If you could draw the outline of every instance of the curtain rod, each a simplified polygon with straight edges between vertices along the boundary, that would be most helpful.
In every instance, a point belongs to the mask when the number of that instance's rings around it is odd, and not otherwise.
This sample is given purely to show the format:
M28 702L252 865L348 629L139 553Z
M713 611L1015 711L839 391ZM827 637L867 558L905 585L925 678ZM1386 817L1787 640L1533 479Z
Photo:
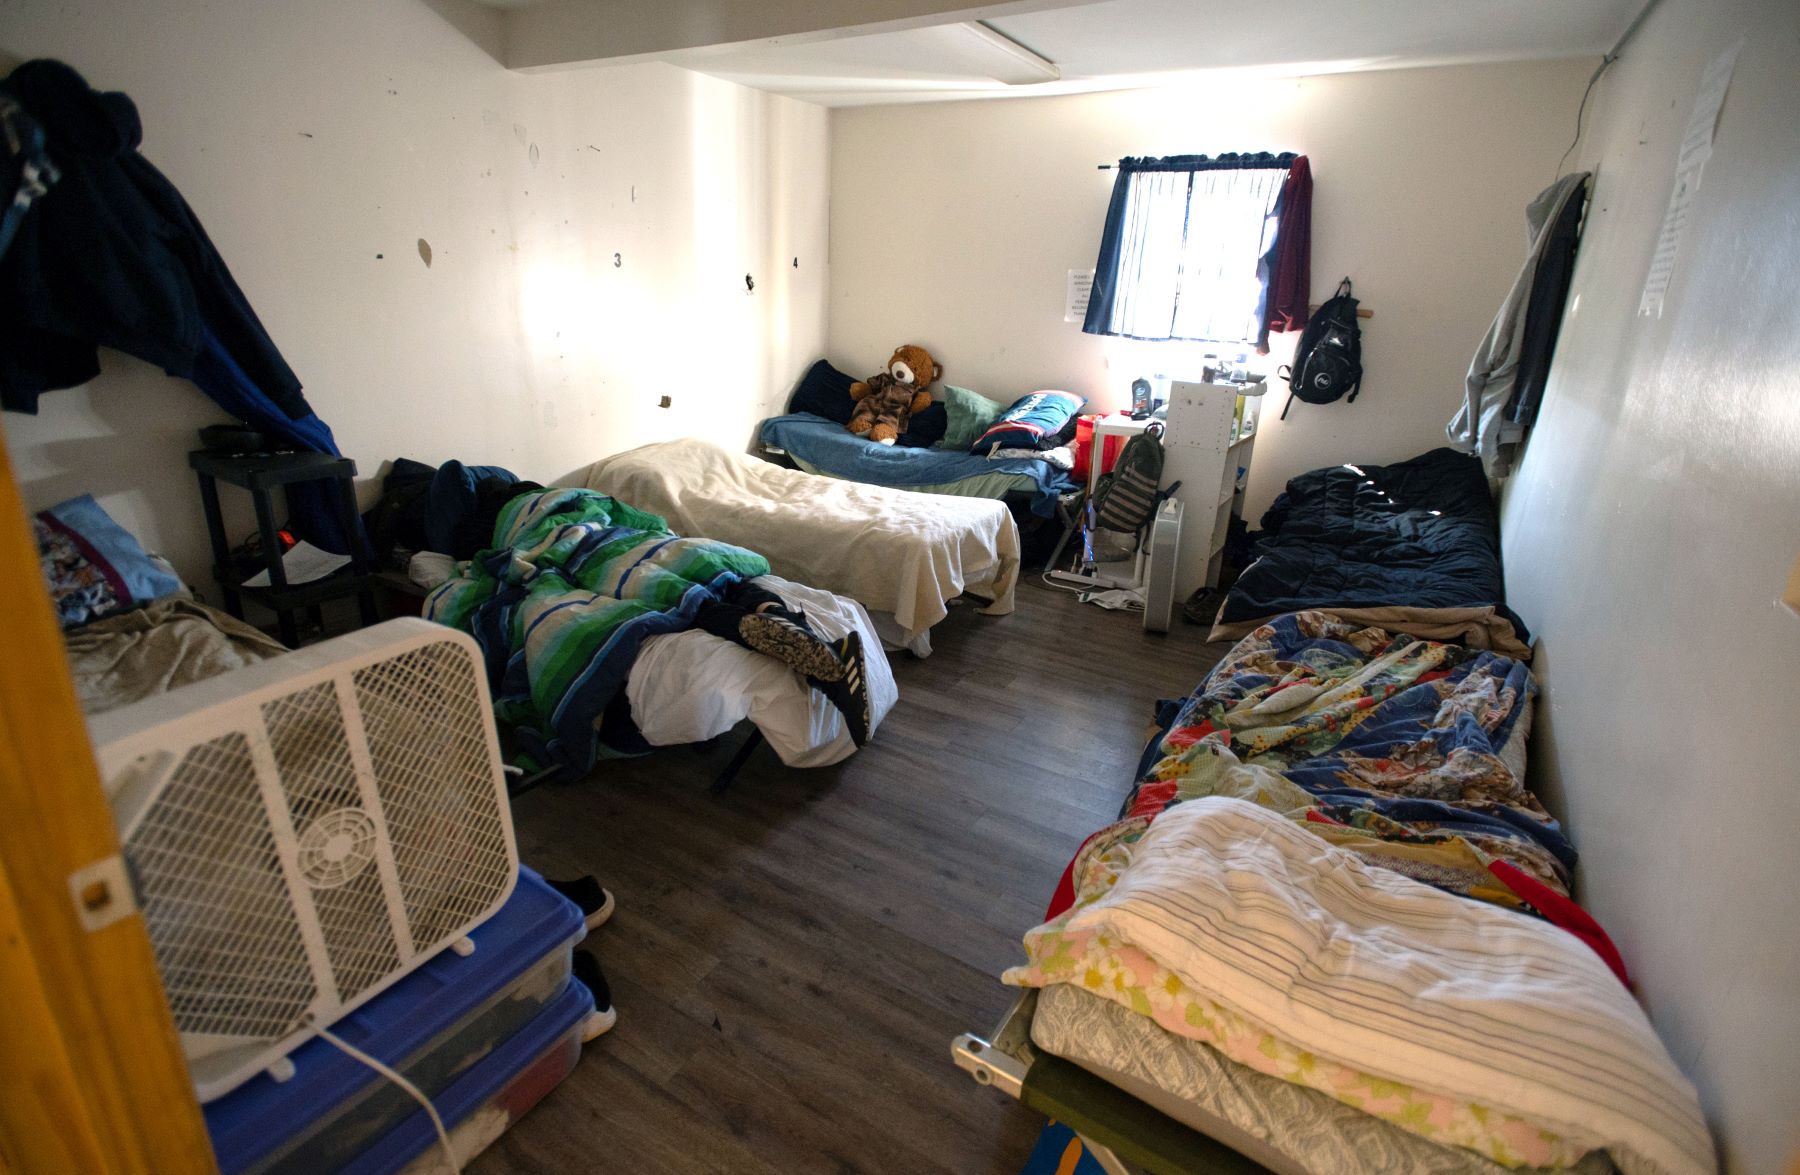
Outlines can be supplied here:
M1247 156L1254 158L1263 157L1278 160L1284 156L1291 155L1298 159L1298 153L1290 152L1272 153L1268 151L1258 153L1243 153ZM1102 163L1095 166L1098 171L1115 170L1119 165L1115 163ZM1272 169L1276 166L1290 166L1277 164L1266 164L1261 167L1254 166L1248 169ZM1210 162L1216 162L1218 157L1199 157ZM1185 168L1174 168L1166 170L1190 170Z

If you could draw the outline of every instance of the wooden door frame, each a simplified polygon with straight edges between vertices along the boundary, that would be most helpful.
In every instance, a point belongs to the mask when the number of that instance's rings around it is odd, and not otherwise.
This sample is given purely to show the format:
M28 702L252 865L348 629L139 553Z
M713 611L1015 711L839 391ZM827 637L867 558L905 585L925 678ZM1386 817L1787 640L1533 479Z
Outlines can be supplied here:
M0 437L0 581L14 585L0 637L0 1059L0 1167L19 1172L209 1172L217 1169L141 917L132 906L119 863L119 845L71 678L58 623L42 581L36 545L5 445ZM94 866L105 879L72 884L71 876ZM111 920L96 930L84 928L83 903L91 921Z

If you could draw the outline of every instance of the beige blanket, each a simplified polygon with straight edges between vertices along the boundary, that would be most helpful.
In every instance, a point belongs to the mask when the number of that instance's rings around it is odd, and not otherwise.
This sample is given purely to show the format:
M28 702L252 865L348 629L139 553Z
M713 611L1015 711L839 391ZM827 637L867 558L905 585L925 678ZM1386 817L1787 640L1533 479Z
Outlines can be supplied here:
M646 446L596 462L569 481L662 516L676 533L718 539L765 555L776 575L851 597L873 612L891 613L908 636L921 634L947 616L946 602L967 591L993 601L982 612L997 616L1012 612L1019 564L1019 538L1015 523L1001 502L912 492L838 480L783 468L691 438Z
M283 645L242 621L183 595L159 598L146 606L96 621L65 633L65 643L78 696L85 711L91 716L288 652Z
M1402 606L1358 607L1345 608L1322 605L1310 610L1325 612L1351 622L1405 633L1429 640L1460 642L1472 648L1489 650L1529 663L1533 654L1531 647L1520 640L1512 623L1491 606L1475 606L1456 608L1418 608ZM1276 617L1271 616L1236 622L1215 622L1207 638L1212 642L1238 640Z

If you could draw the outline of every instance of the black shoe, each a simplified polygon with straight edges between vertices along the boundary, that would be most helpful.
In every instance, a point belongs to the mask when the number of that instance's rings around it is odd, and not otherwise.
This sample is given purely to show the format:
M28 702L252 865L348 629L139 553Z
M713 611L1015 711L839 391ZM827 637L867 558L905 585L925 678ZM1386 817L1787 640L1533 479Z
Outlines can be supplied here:
M748 647L780 660L804 676L824 680L837 680L843 673L841 659L834 646L826 642L811 631L784 615L769 612L745 615L739 622L739 632Z
M859 633L854 631L831 646L842 668L841 676L836 680L811 679L811 683L842 715L855 745L860 748L867 742L872 718L867 679L866 660Z
M595 1009L582 1024L582 1038L584 1043L606 1033L616 1024L617 1014L613 1006L609 987L596 957L591 951L579 950L573 954L573 974L593 995Z
M612 915L615 905L613 894L604 888L590 875L583 876L569 881L545 880L550 887L577 905L582 911L586 928L591 931L604 924Z

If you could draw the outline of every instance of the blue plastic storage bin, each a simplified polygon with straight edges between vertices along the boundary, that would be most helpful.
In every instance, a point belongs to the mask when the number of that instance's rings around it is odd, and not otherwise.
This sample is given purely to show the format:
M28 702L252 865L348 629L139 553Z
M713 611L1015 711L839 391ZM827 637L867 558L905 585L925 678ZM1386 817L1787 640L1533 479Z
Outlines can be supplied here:
M400 1071L435 1101L443 1090L536 1019L567 991L574 945L584 932L581 910L525 868L510 900L490 919L469 934L476 948L468 957L445 951L330 1027L347 1042ZM419 1109L409 1095L324 1039L313 1039L290 1055L296 1073L283 1083L263 1074L202 1108L222 1175L325 1172L339 1169Z
M583 1021L595 1009L591 991L572 977L561 995L522 1030L508 1039L434 1098L434 1105L445 1122L459 1166L467 1163L542 1099L572 1071L581 1056ZM343 1175L448 1175L442 1149L431 1121L420 1109L378 1142L360 1153L341 1169Z

